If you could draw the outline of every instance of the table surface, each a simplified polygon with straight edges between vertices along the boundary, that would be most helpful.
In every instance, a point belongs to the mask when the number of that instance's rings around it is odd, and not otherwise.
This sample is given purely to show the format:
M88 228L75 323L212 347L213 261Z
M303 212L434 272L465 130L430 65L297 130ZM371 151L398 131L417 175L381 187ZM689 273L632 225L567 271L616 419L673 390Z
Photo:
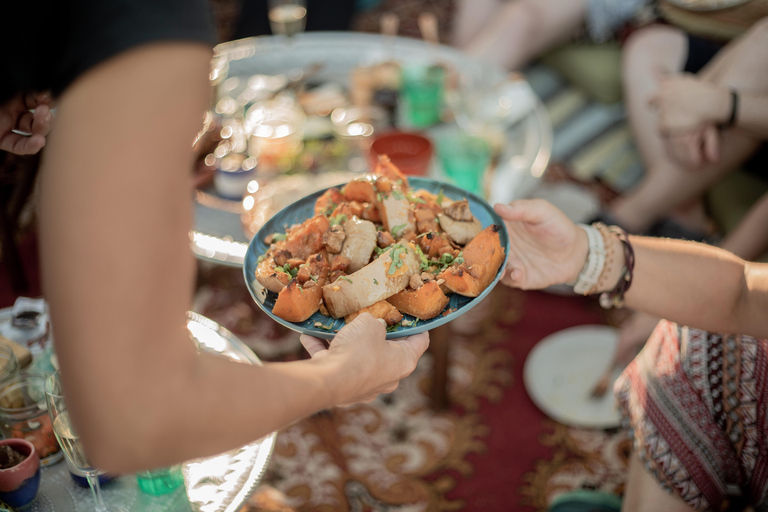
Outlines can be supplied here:
M142 493L138 488L135 476L131 475L120 476L102 487L106 504L117 504L132 512L234 512L240 509L255 489L266 471L274 446L275 432L264 438L237 449L213 457L185 462L182 466L185 485L173 492L162 496L152 496ZM35 500L25 508L24 512L89 512L93 510L93 500L89 489L77 486L71 478L66 463L62 461L41 470L41 485ZM249 364L262 364L256 355L245 345L228 331L206 317L189 312L188 328L200 350L218 354L233 360ZM0 324L11 320L11 308L0 309ZM32 362L34 367L51 370L39 359ZM50 357L51 350L47 350L37 357Z
M255 74L270 75L287 74L319 64L323 67L313 80L317 82L333 82L348 88L352 67L393 59L405 64L439 60L460 69L477 68L478 63L456 49L445 46L428 46L420 40L399 37L386 40L379 35L347 32L313 32L298 35L289 43L282 37L262 36L225 43L217 46L214 58L226 60L228 68L227 76L246 79ZM529 96L533 103L527 113L505 130L506 141L491 179L489 202L504 202L528 196L535 187L549 162L552 145L552 129L544 107L531 90ZM195 226L191 235L193 252L202 260L238 267L242 266L249 236L244 232L240 217L243 212L241 202L223 199L208 191L198 191L195 198ZM321 169L322 174L295 175L280 184L287 190L276 191L275 202L282 206L317 190L347 181L357 174L349 169L336 168ZM489 66L483 68L483 75L495 81L502 81L508 75L502 69ZM440 179L441 175L437 159L433 157L433 167L428 176ZM449 126L441 124L426 131L432 137Z

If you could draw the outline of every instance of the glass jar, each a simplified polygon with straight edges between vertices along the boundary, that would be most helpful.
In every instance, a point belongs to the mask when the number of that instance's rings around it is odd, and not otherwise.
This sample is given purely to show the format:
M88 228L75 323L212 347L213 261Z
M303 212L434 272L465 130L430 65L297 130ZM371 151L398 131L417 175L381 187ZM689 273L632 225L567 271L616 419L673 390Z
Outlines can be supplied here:
M54 434L51 421L48 413L44 390L44 383L47 376L46 372L31 369L21 371L16 375L10 377L0 382L0 430L5 438L18 438L25 439L34 445L43 467L56 463L63 458L63 454Z
M0 343L0 383L18 374L19 370L19 363L11 347L5 343Z

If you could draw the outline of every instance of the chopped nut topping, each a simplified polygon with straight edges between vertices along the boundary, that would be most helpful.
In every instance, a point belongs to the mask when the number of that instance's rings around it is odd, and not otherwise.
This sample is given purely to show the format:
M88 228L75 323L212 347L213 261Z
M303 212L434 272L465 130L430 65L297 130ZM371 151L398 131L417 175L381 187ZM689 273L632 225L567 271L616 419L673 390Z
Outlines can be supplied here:
M419 276L415 274L410 277L409 284L410 288L416 290L422 286L424 284L422 280Z
M276 252L274 258L274 262L276 266L284 266L288 261L288 260L292 258L292 254L287 250L281 250Z
M338 224L330 227L327 232L323 234L323 241L329 253L336 254L340 253L345 239L346 239L346 234L342 225Z
M395 243L395 239L389 232L383 231L377 231L377 243L378 247L382 248L386 248Z

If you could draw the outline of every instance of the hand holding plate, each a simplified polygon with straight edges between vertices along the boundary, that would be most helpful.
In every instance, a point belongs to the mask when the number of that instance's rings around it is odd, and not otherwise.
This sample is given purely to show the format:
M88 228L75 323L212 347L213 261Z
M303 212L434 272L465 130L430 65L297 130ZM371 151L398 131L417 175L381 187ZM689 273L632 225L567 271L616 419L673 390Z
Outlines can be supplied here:
M397 388L399 381L412 373L418 360L429 345L429 337L427 332L390 341L385 340L386 331L384 325L369 314L365 313L360 315L352 322L343 327L330 343L330 348L326 349L322 340L308 335L301 335L301 342L313 358L335 358L338 366L332 386L337 405L350 405L354 403L372 401L381 393L389 393Z
M508 286L524 289L541 289L552 285L570 282L576 279L586 260L588 245L586 233L575 225L567 216L554 206L540 199L514 201L508 205L498 204L494 206L495 211L505 222L510 237L510 252L502 282Z

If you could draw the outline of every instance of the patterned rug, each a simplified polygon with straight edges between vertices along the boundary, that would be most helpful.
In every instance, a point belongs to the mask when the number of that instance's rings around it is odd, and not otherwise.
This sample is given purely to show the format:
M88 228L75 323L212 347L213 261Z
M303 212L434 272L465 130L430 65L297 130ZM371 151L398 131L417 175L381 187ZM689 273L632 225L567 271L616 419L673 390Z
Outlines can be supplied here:
M570 428L549 419L529 400L521 375L526 356L539 340L551 333L578 324L611 322L594 302L587 299L496 288L483 305L490 319L476 336L457 336L451 340L449 375L450 410L434 412L429 395L433 358L429 352L421 359L415 372L394 392L368 404L323 411L280 431L264 487L256 493L245 510L356 511L495 511L508 510L543 511L555 496L572 489L587 488L622 494L630 441L620 432ZM265 360L283 360L304 356L293 335L278 335L257 341L264 317L241 290L239 271L209 269L201 279L196 310L232 329ZM275 345L264 353L265 345Z

